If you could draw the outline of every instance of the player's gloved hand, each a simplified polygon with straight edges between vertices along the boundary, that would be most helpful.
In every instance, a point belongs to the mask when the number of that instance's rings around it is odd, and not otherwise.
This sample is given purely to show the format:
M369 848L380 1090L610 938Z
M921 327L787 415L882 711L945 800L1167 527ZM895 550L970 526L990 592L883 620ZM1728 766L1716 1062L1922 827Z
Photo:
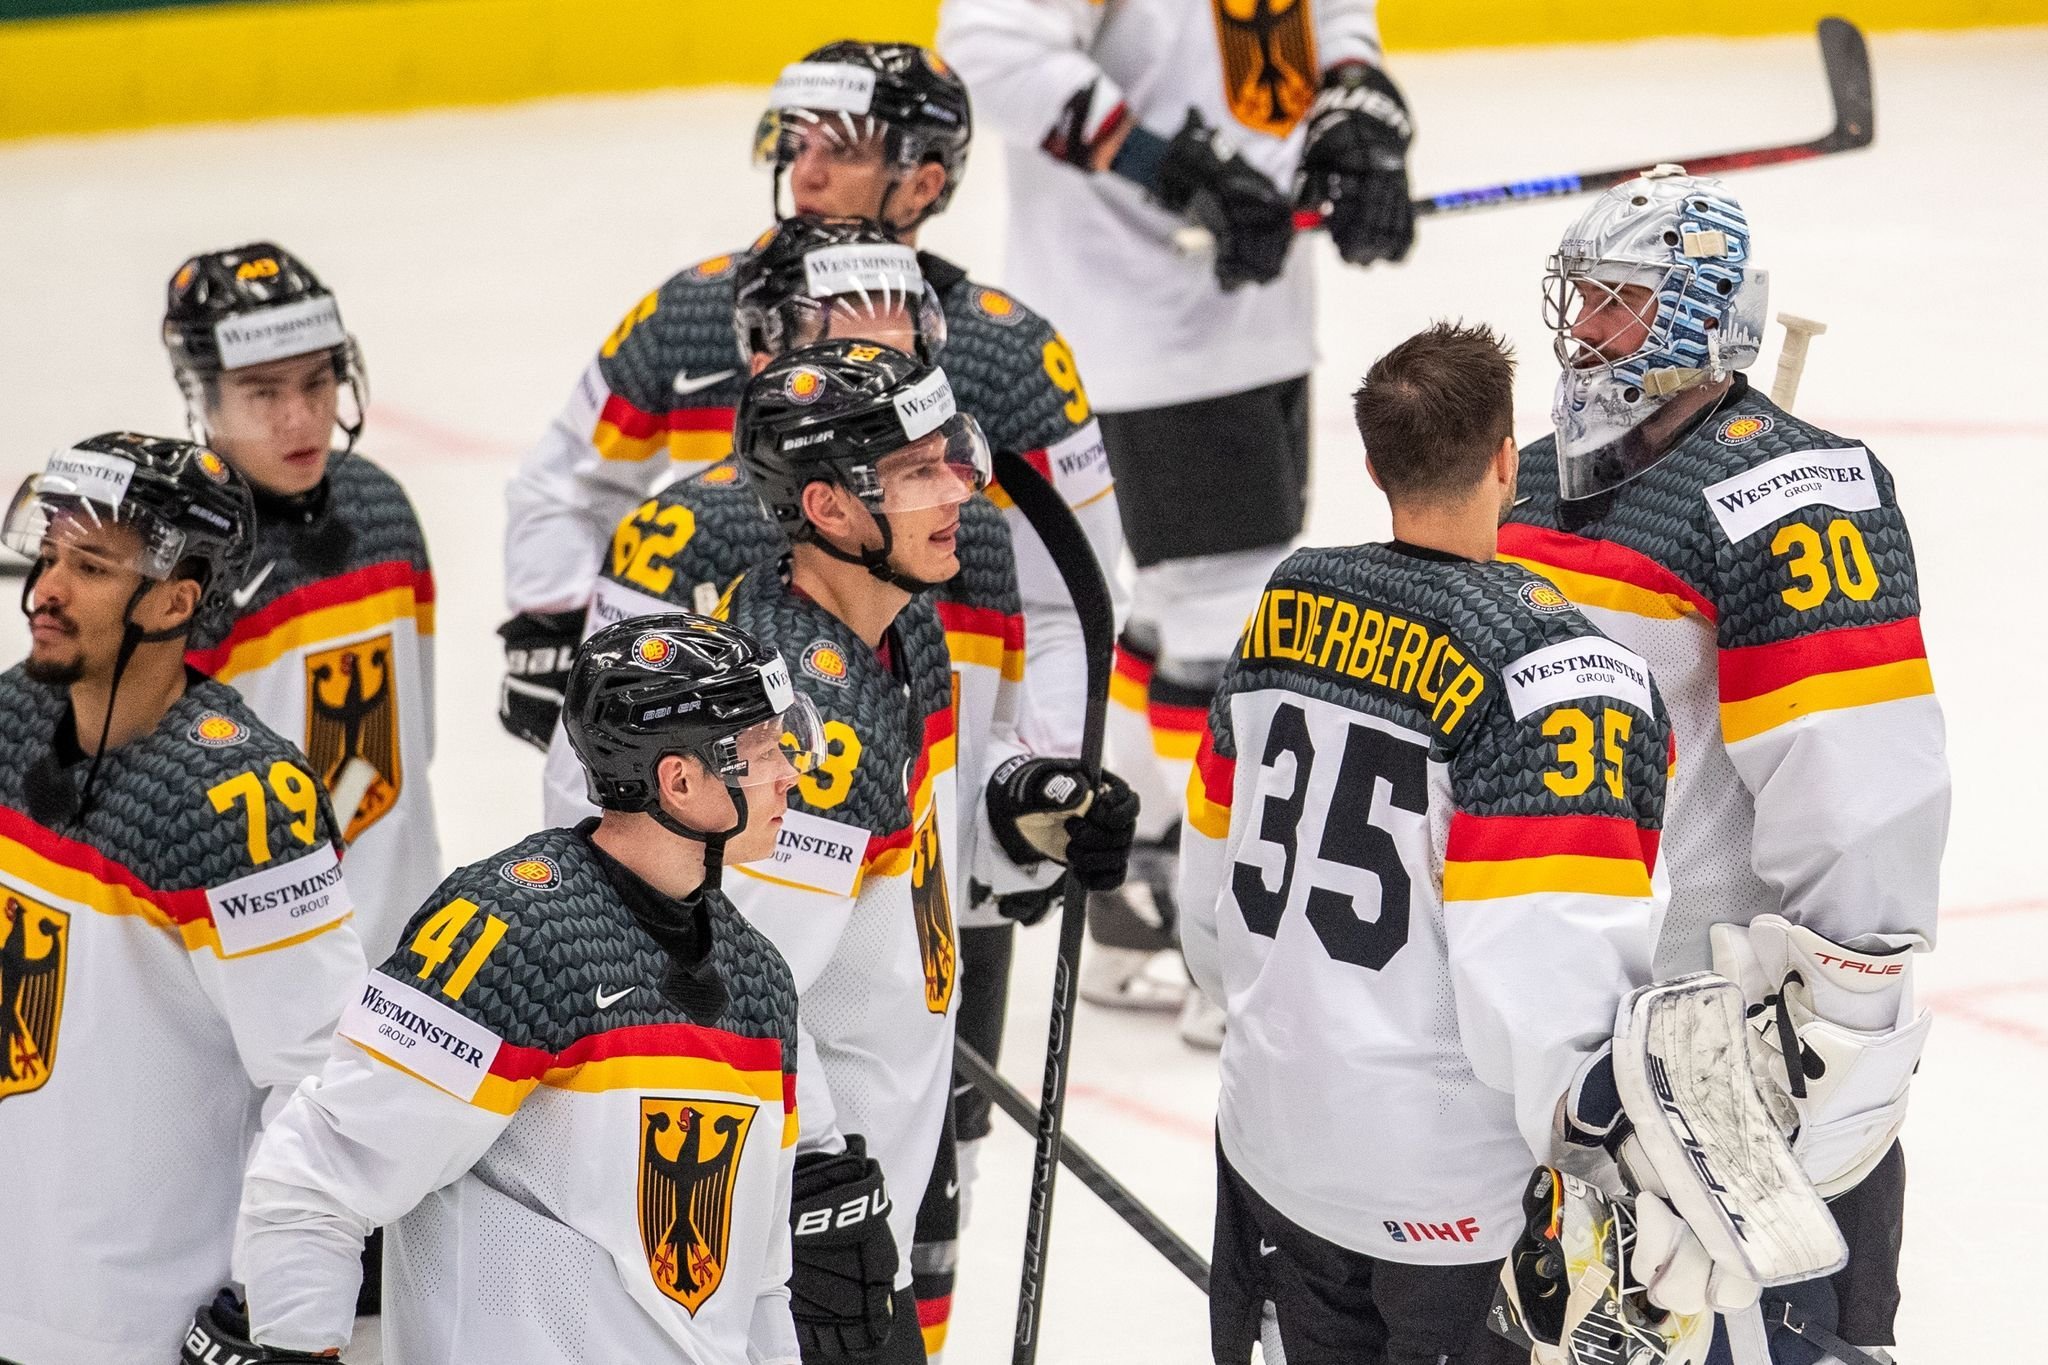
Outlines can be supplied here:
M315 1362L332 1365L338 1360L338 1353L307 1353L257 1345L249 1339L249 1327L243 1305L231 1289L222 1288L211 1303L199 1307L180 1351L179 1365L268 1365L272 1363Z
M1129 120L1128 108L1119 89L1105 78L1099 78L1076 92L1062 108L1041 146L1051 156L1087 171L1100 169L1119 132Z
M1308 116L1304 147L1296 181L1296 206L1323 212L1332 241L1346 263L1363 266L1379 260L1401 261L1411 248L1415 229L1405 160L1413 129L1404 100L1384 71L1366 62L1347 62L1330 69Z
M796 1158L791 1201L793 1267L789 1282L792 1314L805 1361L848 1358L879 1349L895 1330L918 1331L916 1324L893 1323L894 1285L899 1255L886 1219L890 1206L879 1164L866 1155L864 1137L849 1134L844 1153L804 1153Z
M1056 886L1008 894L995 899L998 913L1019 924L1028 927L1042 921L1058 899Z
M1277 187L1247 162L1191 109L1183 127L1169 144L1152 186L1152 198L1164 209L1187 216L1213 234L1215 243L1214 269L1219 285L1228 292L1248 283L1264 284L1280 275L1293 237L1292 207Z
M986 802L991 827L1003 851L1021 866L1049 859L1067 866L1088 890L1110 891L1123 883L1135 830L1139 799L1122 779L1105 770L1091 787L1086 767L1075 758L1019 756L1000 765L988 784Z
M520 613L501 625L496 633L505 641L506 672L501 691L499 718L508 733L546 751L563 707L565 689L574 655L581 639L585 615L582 610L551 613Z

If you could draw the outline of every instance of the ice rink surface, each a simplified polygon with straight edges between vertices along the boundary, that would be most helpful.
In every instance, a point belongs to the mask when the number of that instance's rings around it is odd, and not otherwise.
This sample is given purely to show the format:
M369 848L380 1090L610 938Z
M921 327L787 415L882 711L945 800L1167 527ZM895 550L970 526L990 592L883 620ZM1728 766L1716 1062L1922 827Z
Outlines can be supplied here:
M157 334L166 278L186 253L269 237L303 256L336 291L367 356L375 397L365 448L405 482L424 518L440 586L437 780L444 847L457 863L486 856L538 823L540 758L497 727L503 481L607 332L634 302L681 265L747 243L767 223L767 181L745 165L761 91L729 90L552 102L512 108L45 141L0 147L0 475L9 489L54 446L109 427L180 432L183 418ZM1948 720L1956 796L1945 870L1943 939L1920 979L1940 1021L1915 1090L1901 1360L1915 1364L2042 1360L2036 1305L2047 1220L2048 898L2039 869L2048 732L2034 713L2048 668L2038 524L2048 496L2048 429L2034 326L2048 311L2048 283L2033 262L2048 189L2038 172L2048 134L2048 29L1874 39L1879 138L1870 152L1737 177L1779 308L1824 320L1797 407L1869 447L1894 471L1919 554L1927 641ZM1815 44L1801 38L1392 57L1419 123L1414 184L1422 191L1814 136L1829 120ZM1347 394L1374 355L1437 316L1491 320L1519 344L1521 438L1543 432L1554 371L1538 306L1542 261L1578 204L1552 203L1423 223L1415 253L1400 269L1349 270L1319 241L1322 271L1315 506L1308 539L1335 544L1387 534L1348 422ZM1164 1021L1081 1009L1068 1130L1203 1249L1212 1212L1213 1060L1184 1048ZM1191 1362L1207 1359L1205 1305L1196 1293L1069 1178L1060 1187L1042 1361ZM950 1358L964 1363L1007 1359L1030 1143L999 1117L966 1235ZM1003 154L983 142L957 201L925 243L996 284L1003 278ZM1036 1094L1053 939L1049 925L1024 936L1004 1070ZM23 652L20 618L5 612L0 659ZM1768 384L1777 332L1756 375Z

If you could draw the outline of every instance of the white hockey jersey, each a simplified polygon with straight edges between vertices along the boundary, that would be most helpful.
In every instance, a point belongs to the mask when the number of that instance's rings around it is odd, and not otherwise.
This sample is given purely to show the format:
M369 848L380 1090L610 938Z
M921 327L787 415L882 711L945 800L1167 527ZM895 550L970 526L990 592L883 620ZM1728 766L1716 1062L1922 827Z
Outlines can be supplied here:
M388 1223L383 1286L384 1360L400 1365L798 1365L788 1301L789 1209L795 1137L795 995L776 951L715 892L683 904L660 897L589 843L590 826L544 831L451 876L407 928L406 946L359 984L324 1069L294 1094L252 1158L234 1255L259 1343L313 1351L346 1343L353 1319L363 1238Z
M1518 486L1523 494L1501 536L1501 553L1549 577L1597 624L1648 659L1670 709L1682 761L1670 797L1670 916L1656 962L1661 976L1710 967L1709 928L1774 912L1842 944L1864 933L1916 934L1932 946L1950 795L1943 722L1922 640L1913 550L1888 471L1860 444L1803 423L1737 378L1734 387L1664 458L1605 497L1561 505L1551 436L1523 451Z
M1191 108L1238 145L1247 161L1289 194L1300 152L1301 124L1327 68L1344 61L1381 61L1374 0L1307 0L1270 8L1263 33L1246 7L1223 0L943 0L937 46L969 86L977 118L1009 144L1006 281L1022 296L1061 320L1088 375L1096 406L1114 412L1156 407L1244 391L1311 372L1315 362L1313 269L1307 243L1297 243L1281 276L1267 285L1223 292L1206 257L1178 255L1169 236L1186 221L1153 206L1140 188L1111 173L1090 174L1048 155L1041 147L1069 101L1092 84L1103 116L1121 102L1139 127L1171 140Z
M393 949L401 928L441 878L443 867L429 772L434 750L434 581L417 516L397 481L358 453L333 461L319 508L310 516L259 497L258 535L248 575L232 596L238 618L225 636L191 652L189 663L239 691L263 722L301 746L333 799L346 843L359 933L370 961L380 961Z
M802 1148L837 1151L844 1133L859 1133L881 1167L892 1204L888 1219L900 1256L897 1285L909 1285L916 1213L933 1168L950 1094L959 964L954 906L962 903L965 879L953 850L956 734L944 632L929 600L914 598L891 627L887 662L836 618L792 589L772 568L747 574L734 588L720 613L790 661L792 678L823 718L827 757L792 793L774 860L729 868L727 894L787 959L800 999Z
M1273 575L1218 695L1190 785L1179 886L1185 956L1199 986L1227 1010L1217 1134L1226 1159L1276 1210L1315 1235L1375 1258L1413 1263L1472 1263L1504 1256L1522 1230L1520 1196L1532 1165L1551 1160L1554 1113L1574 1076L1608 1041L1620 998L1647 980L1659 902L1653 882L1670 740L1643 661L1596 632L1550 585L1513 565L1473 563L1408 546L1367 545L1296 552Z
M298 751L262 725L230 688L196 682L152 734L105 754L84 817L47 825L27 814L23 776L71 721L64 692L27 681L19 667L0 675L0 1166L11 1174L0 1212L6 1249L0 1301L0 1359L44 1365L174 1361L195 1310L229 1280L231 1242L246 1156L262 1122L326 1056L333 1027L364 973L332 815ZM85 760L69 767L69 781L80 784Z

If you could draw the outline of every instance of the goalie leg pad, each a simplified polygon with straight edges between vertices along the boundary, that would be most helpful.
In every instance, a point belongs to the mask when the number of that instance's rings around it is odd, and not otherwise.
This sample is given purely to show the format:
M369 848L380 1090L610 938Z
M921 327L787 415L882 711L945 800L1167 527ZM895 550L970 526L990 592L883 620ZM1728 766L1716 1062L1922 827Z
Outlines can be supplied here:
M1751 1069L1741 991L1731 982L1709 973L1697 973L1638 989L1624 1000L1618 1012L1614 1049L1615 1080L1639 1150L1663 1192L1717 1264L1742 1267L1748 1278L1768 1287L1832 1273L1846 1262L1847 1250L1827 1208L1801 1169L1759 1091Z
M1778 1089L1797 1120L1793 1151L1824 1198L1857 1186L1888 1151L1904 1120L1908 1089L1931 1027L1931 1014L1914 1009L1912 988L1912 950L1926 945L1913 935L1866 935L1848 947L1773 914L1744 925L1718 925L1711 931L1715 970L1738 983L1746 1001L1752 1063ZM1795 1046L1797 1062L1786 1061Z

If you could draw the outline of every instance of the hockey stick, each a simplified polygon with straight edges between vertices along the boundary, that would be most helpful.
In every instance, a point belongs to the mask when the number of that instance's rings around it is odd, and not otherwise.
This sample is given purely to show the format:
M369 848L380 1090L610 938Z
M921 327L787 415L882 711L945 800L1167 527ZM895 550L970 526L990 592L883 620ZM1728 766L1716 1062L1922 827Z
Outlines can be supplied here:
M1689 174L1707 176L1816 158L1867 147L1874 139L1874 95L1866 42L1859 28L1844 19L1829 17L1816 27L1835 124L1825 135L1810 141L1677 159ZM1601 191L1634 178L1659 162L1479 186L1413 200L1410 207L1419 218ZM1204 228L1189 224L1172 232L1172 243L1182 255L1213 251L1214 237ZM1311 209L1296 212L1296 230L1312 230L1326 226L1322 214Z
M1076 986L1085 925L1085 896L1076 878L1069 872L1059 881L1060 923L1043 1086L1039 1108L1012 1365L1035 1365L1042 1308L1054 1189L1062 1137L1065 1092L1076 1006ZM1101 566L1072 511L1050 482L1015 453L996 451L993 464L998 481L1046 547L1072 598L1082 631L1086 663L1086 711L1080 757L1092 779L1100 772L1114 634L1113 606Z
M1206 1295L1209 1283L1209 1262L1073 1140L1062 1139L1058 1157L1062 1164L1156 1251ZM1036 1129L1040 1112L967 1043L956 1041L956 1065L985 1096L1028 1131Z

